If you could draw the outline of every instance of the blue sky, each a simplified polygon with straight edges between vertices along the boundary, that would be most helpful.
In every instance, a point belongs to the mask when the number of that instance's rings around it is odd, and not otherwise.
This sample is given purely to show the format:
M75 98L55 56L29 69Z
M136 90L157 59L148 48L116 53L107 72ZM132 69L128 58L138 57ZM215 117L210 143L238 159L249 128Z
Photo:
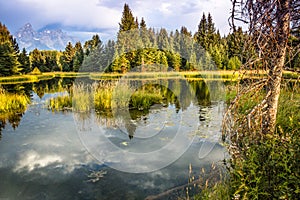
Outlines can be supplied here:
M163 0L129 0L125 1L115 0L0 0L0 21L6 25L13 34L26 23L31 23L34 29L38 30L48 25L54 25L73 35L82 38L87 38L96 32L103 38L111 37L117 32L122 13L124 2L128 3L134 15L141 19L143 16L148 27L158 28L163 27L169 30L179 29L183 24L194 33L197 29L199 22L204 11L206 13L211 12L216 27L220 30L221 34L225 34L229 32L228 18L230 14L231 3L230 0L175 0L171 1Z

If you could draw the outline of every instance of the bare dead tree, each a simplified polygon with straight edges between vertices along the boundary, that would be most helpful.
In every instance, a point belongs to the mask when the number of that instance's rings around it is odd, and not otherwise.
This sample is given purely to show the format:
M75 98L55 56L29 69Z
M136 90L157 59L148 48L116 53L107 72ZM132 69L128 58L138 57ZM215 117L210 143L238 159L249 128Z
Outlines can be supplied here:
M300 7L300 0L231 0L233 5L230 20L231 27L235 30L235 24L239 21L248 24L248 40L245 44L244 49L254 48L257 53L256 56L248 57L246 63L242 66L241 70L248 70L254 68L264 70L267 75L266 78L251 80L243 84L239 85L236 98L231 103L224 117L223 124L223 132L224 136L229 136L232 144L231 151L232 155L237 155L243 151L243 148L247 148L244 144L240 146L239 141L245 136L254 138L253 142L259 142L260 138L267 134L273 134L275 130L278 101L280 93L280 87L288 45L288 40L292 29L299 29ZM248 110L244 113L240 115L241 100L247 98L259 99L259 103ZM264 98L259 98L262 93L264 94Z

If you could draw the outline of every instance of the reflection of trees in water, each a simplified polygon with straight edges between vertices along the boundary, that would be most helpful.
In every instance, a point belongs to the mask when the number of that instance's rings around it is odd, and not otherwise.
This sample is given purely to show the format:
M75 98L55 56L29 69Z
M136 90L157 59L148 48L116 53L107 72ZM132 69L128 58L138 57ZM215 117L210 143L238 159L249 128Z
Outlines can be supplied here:
M7 124L7 122L15 129L19 126L20 122L25 111L25 108L24 110L20 110L13 112L2 114L1 113L0 120L0 140L1 138L1 134L3 129L4 129Z
M38 82L32 83L28 83L6 84L2 84L1 87L2 88L8 93L6 94L17 94L24 95L29 98L30 100L32 96L32 92L34 92L41 98L43 97L45 93L52 93L65 91L69 91L75 79L73 78L52 78L54 79L46 80L42 80ZM27 108L28 107L24 108L21 108L17 110L10 111L4 112L6 113L1 113L0 118L0 139L2 131L8 123L12 126L13 129L16 129L19 125L24 114Z
M177 112L180 110L186 110L192 103L195 105L207 106L211 104L209 88L204 81L192 81L188 82L183 79L162 79L149 83L145 80L126 80L126 82L121 82L121 86L117 86L117 82L108 81L107 84L112 87L107 88L111 94L116 90L117 96L115 99L109 95L110 101L106 106L106 110L101 107L105 103L101 103L102 100L108 100L99 95L95 95L99 99L93 100L96 102L95 107L95 123L106 128L115 128L122 126L126 129L130 139L133 137L137 127L137 123L141 121L147 121L151 109L160 109L169 105L174 105ZM105 82L102 81L99 85L102 87L97 87L96 93L102 94L108 91L103 91L106 86ZM118 95L129 95L123 90L128 90L130 98L129 100L118 96ZM86 125L92 123L90 122L83 122L82 125ZM200 116L199 121L206 119ZM113 102L111 101L125 101L123 102ZM90 118L86 118L86 120L91 120L91 116ZM84 118L77 118L80 120L84 120ZM81 127L83 129L87 128Z
M75 78L52 78L54 79L46 80L42 80L38 82L32 84L32 86L30 90L34 92L41 98L43 98L44 94L47 93L54 93L58 92L69 91L74 82Z
M125 110L128 114L115 113L116 110L120 111L120 110L112 107L113 104L111 99L116 87L120 87L122 91L124 87L118 84L118 80L113 80L99 81L95 88L95 81L85 79L81 81L89 85L94 88L95 98L99 96L99 99L94 99L95 118L90 117L92 112L74 112L74 115L77 121L82 123L77 127L81 130L89 130L93 120L99 125L108 128L115 128L122 123L129 133L129 137L133 137L135 131L137 127L135 122L143 120L147 121L150 110L156 104L156 109L160 109L169 105L174 105L177 111L187 109L192 103L196 105L201 105L205 106L210 105L210 96L211 94L207 85L204 81L188 81L185 79L160 79L148 81L147 79L139 80L126 80L126 85L130 97L127 103L119 103L118 105L126 106ZM30 96L34 91L41 99L45 93L51 93L68 91L71 99L73 88L74 78L54 78L49 80L43 80L35 83L13 84L3 86L9 91L17 93L23 93L30 97ZM17 128L25 111L19 112L1 119L0 126L0 132L4 128L7 121L11 124L13 128ZM106 92L110 97L102 95ZM107 101L104 103L100 102L102 101ZM75 80L79 82L81 80Z

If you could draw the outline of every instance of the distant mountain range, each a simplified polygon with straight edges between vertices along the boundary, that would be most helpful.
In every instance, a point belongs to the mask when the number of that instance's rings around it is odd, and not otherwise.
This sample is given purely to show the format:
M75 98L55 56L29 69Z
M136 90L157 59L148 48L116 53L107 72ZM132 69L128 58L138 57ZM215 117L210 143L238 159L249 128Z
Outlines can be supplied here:
M36 48L40 50L64 50L68 42L72 42L73 46L77 41L75 37L70 36L66 33L65 33L60 29L52 29L51 27L47 27L42 29L38 31L34 30L31 24L27 23L14 34L15 37L19 45L20 50L21 49L25 48L28 52L31 51Z

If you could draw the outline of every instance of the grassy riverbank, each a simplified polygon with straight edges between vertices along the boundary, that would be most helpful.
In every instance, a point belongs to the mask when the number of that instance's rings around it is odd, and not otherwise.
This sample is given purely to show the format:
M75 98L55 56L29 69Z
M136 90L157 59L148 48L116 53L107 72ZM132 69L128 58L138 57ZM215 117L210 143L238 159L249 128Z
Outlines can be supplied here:
M248 146L243 153L243 157L236 159L229 160L227 164L228 170L228 176L221 181L216 183L211 187L204 188L201 193L195 196L195 199L273 199L298 199L300 191L300 169L299 164L300 160L300 151L299 147L300 141L300 85L299 81L292 86L283 86L280 97L277 118L276 132L272 135L266 135L257 142L253 142L253 136L248 136L244 137L239 141L241 145ZM249 99L245 99L242 107L249 107ZM228 99L234 95L228 94ZM241 113L246 109L241 108Z
M125 77L128 79L142 79L165 78L184 78L194 80L198 79L219 80L236 80L239 78L244 78L255 77L259 78L266 77L266 73L263 71L237 71L221 70L219 71L206 71L168 72L130 72L125 74L115 73L109 73L87 72L50 72L38 74L18 75L16 76L0 77L0 84L9 84L29 82L37 82L41 80L46 80L51 79L57 77L67 78L88 77L93 80L116 79L123 77ZM285 71L283 75L284 79L296 79L299 77L299 73L295 72Z

